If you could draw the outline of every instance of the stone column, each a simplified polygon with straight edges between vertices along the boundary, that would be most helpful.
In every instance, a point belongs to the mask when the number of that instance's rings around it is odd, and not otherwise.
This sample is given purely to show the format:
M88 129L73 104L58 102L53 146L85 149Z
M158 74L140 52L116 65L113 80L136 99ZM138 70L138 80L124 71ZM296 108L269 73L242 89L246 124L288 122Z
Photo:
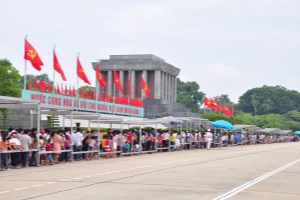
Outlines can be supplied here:
M165 88L165 95L164 93L165 97L166 98L164 98L167 103L168 101L168 74L166 73L164 73L165 75L164 74L165 78L165 82L164 80L165 84L164 82Z
M148 84L147 81L147 71L145 70L143 70L142 75L143 80L144 79L147 84ZM141 95L142 99L146 99L146 96L144 91L142 87L142 89L141 93L142 91Z
M135 89L136 91L135 81L136 77L134 69L133 71L128 71L131 72L130 77L131 81L130 79L131 83L131 92L130 90L131 94L131 98L132 96L134 99L135 95Z
M167 97L168 102L171 102L171 75L169 74L167 74L168 78L167 87L168 85L168 99Z
M121 71L120 69L119 73L119 77L121 85L123 89L123 93L125 91L125 87L128 87L124 85L124 71ZM123 94L117 89L118 93L116 94L120 96Z
M172 96L171 94L172 98L172 102L176 102L175 98L176 96L175 83L175 79L176 81L175 76L172 75Z
M161 77L161 100L164 101L164 95L165 91L164 84L164 72L160 71Z
M170 74L169 77L170 75L170 82L169 80L170 88L170 102L173 102L173 94L174 96L173 87L173 75Z
M178 77L174 76L174 93L175 91L174 96L174 102L177 102L177 78Z
M110 70L109 69L108 74L107 80L108 78L107 83L107 94L109 95L113 95L113 85L112 81L113 83L112 78L112 71Z
M162 79L161 72L159 71L155 71L154 74L154 92L153 90L154 95L154 99L161 99L161 94L162 90L161 89L162 83Z

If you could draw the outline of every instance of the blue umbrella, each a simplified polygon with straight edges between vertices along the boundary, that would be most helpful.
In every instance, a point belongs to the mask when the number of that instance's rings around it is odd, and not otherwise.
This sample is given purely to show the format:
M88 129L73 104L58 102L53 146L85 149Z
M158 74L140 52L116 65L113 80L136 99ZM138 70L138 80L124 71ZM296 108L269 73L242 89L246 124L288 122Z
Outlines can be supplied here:
M294 134L300 135L300 131L295 131Z
M229 129L233 129L234 127L230 122L223 120L218 120L214 122L213 121L211 125L214 127L219 128Z

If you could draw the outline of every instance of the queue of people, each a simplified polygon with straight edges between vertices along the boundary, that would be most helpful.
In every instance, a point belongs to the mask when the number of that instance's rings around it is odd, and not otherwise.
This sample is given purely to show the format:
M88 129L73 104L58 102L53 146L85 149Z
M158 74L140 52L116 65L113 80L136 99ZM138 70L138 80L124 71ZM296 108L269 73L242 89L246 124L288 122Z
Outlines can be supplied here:
M44 166L67 162L85 160L92 160L102 158L111 158L136 154L143 152L147 153L199 149L205 149L209 150L216 147L226 147L236 145L265 144L265 143L284 142L296 141L296 136L290 135L279 135L259 134L237 131L233 132L229 131L207 129L206 131L158 131L153 128L148 132L144 129L138 130L116 130L108 129L107 133L103 134L88 130L82 131L79 127L71 133L69 130L59 130L55 131L47 130L42 130L39 134L36 129L19 129L15 130L11 128L8 133L1 132L0 137L0 162L1 160L0 170L23 168L30 166Z

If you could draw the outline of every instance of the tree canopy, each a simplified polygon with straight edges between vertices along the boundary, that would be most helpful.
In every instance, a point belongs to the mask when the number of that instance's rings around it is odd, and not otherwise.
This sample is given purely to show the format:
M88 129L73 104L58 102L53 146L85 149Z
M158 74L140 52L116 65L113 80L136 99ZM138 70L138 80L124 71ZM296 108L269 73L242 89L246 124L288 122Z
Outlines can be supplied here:
M201 92L200 90L200 86L195 81L191 82L185 82L181 81L178 77L177 82L177 102L178 102L182 103L185 107L190 108L191 108L193 112L198 112L198 114L200 110L200 106L203 102L203 100L205 93Z
M259 88L254 88L247 91L239 98L239 107L241 111L252 113L255 115L267 114L271 113L278 114L284 114L292 110L298 110L300 107L300 93L296 91L287 89L281 86L264 86Z
M0 95L4 96L21 97L21 89L18 84L21 78L21 77L17 69L13 67L11 63L6 59L2 59L1 61L0 59Z

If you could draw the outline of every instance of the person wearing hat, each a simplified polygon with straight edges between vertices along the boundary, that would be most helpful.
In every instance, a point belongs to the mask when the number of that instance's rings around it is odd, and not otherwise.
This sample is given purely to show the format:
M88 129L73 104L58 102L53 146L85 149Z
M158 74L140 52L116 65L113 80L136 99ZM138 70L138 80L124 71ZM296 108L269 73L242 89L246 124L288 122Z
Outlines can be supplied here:
M211 134L211 129L207 129L207 131L205 135L206 140L206 144L207 150L210 150L213 137L212 132Z

